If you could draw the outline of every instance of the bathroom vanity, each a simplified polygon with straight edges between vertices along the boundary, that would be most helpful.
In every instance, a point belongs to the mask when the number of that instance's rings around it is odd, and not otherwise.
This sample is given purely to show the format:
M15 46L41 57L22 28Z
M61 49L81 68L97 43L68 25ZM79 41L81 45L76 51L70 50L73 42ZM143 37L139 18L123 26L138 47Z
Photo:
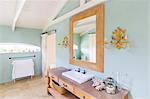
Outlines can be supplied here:
M58 67L58 68L51 69L49 70L48 83L48 89L54 89L52 90L56 90L53 88L53 81L60 85L62 87L66 90L66 94L61 95L59 92L55 91L55 96L53 96L57 99L128 99L128 91L126 90L122 90L116 94L114 95L108 94L104 91L100 91L96 90L93 86L92 88L92 81L90 80L84 83L80 84L62 75L63 72L70 71L67 69L62 67ZM49 94L50 93L52 92L49 90ZM69 94L71 95L66 95ZM58 98L61 97L63 98Z

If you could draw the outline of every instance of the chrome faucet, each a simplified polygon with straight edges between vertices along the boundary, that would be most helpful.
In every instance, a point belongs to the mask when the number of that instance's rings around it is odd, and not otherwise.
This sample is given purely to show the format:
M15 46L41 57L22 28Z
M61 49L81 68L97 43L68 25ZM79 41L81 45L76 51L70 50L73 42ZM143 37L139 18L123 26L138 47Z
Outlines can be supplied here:
M79 68L74 71L79 72L81 73L84 74L88 73L85 71L87 70L82 70L82 72L80 68Z
M74 71L80 72L82 70L79 68L76 70Z
M85 74L86 74L86 70L83 70L82 73Z

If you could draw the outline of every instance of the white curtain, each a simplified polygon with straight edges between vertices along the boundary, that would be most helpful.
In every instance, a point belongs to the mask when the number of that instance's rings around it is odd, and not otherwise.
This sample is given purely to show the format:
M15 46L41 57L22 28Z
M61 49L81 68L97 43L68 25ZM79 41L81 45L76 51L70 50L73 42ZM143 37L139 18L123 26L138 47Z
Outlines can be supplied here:
M45 34L43 35L42 36L42 73L43 77L47 76L47 72L50 67L51 65L51 67L55 67L56 61L56 34L50 34L52 35Z
M47 62L46 61L47 57L46 59L47 47L46 45L47 39L48 34L44 34L43 36L42 34L42 76L45 77L46 75L46 73L45 68L46 70L45 66L46 68L46 64Z
M48 36L47 39L47 55L46 53L47 57L47 69L52 68L54 68L56 63L56 34L52 34Z

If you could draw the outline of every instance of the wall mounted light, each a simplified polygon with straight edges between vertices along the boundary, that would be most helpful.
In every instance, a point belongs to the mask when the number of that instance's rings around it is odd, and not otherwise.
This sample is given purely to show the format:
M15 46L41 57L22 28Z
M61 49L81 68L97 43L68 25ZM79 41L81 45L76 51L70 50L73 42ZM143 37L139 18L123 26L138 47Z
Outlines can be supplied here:
M112 33L111 39L109 42L106 38L105 41L105 47L107 48L116 47L114 48L120 49L125 48L123 49L127 48L129 44L127 34L126 35L126 30L119 27L116 28L118 29L115 29Z
M64 48L68 47L69 43L68 41L68 37L66 36L62 39L64 40L60 43L57 44Z

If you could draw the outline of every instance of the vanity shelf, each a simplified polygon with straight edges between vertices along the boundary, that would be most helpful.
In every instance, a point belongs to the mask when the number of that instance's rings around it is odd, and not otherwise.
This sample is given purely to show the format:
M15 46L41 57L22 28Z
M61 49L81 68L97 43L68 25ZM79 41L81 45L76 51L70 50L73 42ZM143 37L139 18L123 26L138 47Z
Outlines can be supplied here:
M82 84L79 84L72 80L66 77L62 76L62 73L68 71L68 69L62 67L58 67L60 68L57 68L49 70L48 84L48 88L51 88L51 84L52 80L56 81L58 83L67 90L73 94L81 99L128 99L128 92L127 90L123 90L114 95L107 94L105 91L98 91L94 88L92 86L92 81L88 81ZM66 97L66 99L72 99L74 98ZM63 94L62 96L64 96ZM50 92L51 94L51 91Z

